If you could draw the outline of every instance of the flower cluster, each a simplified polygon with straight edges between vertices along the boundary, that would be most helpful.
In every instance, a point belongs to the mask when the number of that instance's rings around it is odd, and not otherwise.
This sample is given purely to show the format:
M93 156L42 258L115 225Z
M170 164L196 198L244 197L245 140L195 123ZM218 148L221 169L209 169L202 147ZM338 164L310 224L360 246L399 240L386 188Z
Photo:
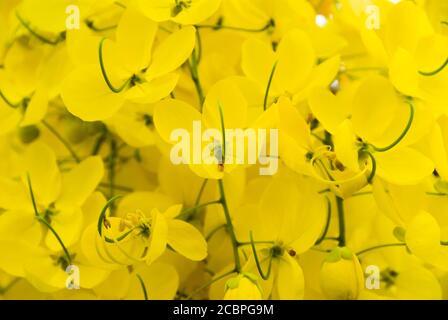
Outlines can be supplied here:
M448 290L448 5L446 0L94 0L12 0L0 2L0 299L444 299Z

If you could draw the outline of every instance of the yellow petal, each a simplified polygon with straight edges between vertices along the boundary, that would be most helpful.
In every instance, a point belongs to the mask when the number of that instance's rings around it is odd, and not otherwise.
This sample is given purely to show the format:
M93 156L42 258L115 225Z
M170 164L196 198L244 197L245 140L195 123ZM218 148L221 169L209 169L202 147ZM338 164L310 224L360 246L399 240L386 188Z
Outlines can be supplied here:
M311 41L306 33L298 29L294 29L286 34L279 45L278 52L278 64L275 74L275 78L279 86L285 91L290 93L294 93L304 86L314 67L316 59L314 50Z
M189 224L183 221L179 220L168 220L168 243L175 251L189 259L195 261L200 261L206 258L207 254L207 244L203 236L196 228Z
M389 68L390 68L389 73L391 81L396 88L402 93L409 96L419 97L422 95L420 91L419 84L419 79L418 68L415 60L409 52L401 48L399 48L392 57Z
M336 130L333 137L335 150L338 160L346 167L355 172L359 172L358 153L358 148L356 142L356 138L351 121L345 119L341 124Z
M53 217L51 217L51 225L56 231L66 247L67 248L71 246L77 242L81 234L81 230L83 225L83 216L81 210L78 209L72 210L67 209L65 210L62 209L57 211ZM48 248L53 251L58 252L62 252L62 248L60 243L52 232L47 232L45 242Z
M391 83L386 78L374 75L365 79L360 86L355 97L352 118L354 129L357 134L368 141L374 143L381 138L383 134L394 119L399 102L396 92Z
M29 146L24 155L24 167L25 173L29 174L35 197L37 202L46 206L47 206L56 200L60 193L61 185L61 177L54 152L45 144L41 142L36 142Z
M423 210L421 213L413 218L406 230L406 243L413 254L426 260L434 257L438 255L440 249L441 233L439 225L433 216Z
M116 38L124 66L127 70L133 73L140 72L149 65L152 51L152 47L157 30L157 23L154 22L147 18L135 9L129 8L123 13L116 32Z
M193 132L193 121L201 121L201 114L195 109L189 105L178 100L167 99L167 100L162 101L155 106L154 119L155 126L158 132L165 141L172 144L176 141L171 141L170 136L174 130L185 129L189 132Z
M247 127L247 103L241 91L231 79L218 82L211 88L204 103L203 116L203 122L206 127L221 130L221 116L220 107L222 112L225 129L242 129Z
M48 96L46 90L37 90L33 96L26 110L21 126L25 126L32 125L39 123L44 117L47 111L48 105Z
M332 94L329 90L322 87L316 87L311 93L309 99L309 104L312 112L315 117L321 122L325 129L331 133L334 133L338 127L343 121L347 116L344 108L341 104L337 97Z
M143 104L150 104L158 102L169 95L173 91L177 84L179 79L179 74L175 73L169 73L162 76L147 82L141 84L137 84L133 87L127 91L125 95L127 100L138 103Z
M265 88L267 86L270 75L273 67L276 61L275 53L273 52L271 47L267 43L255 38L251 38L245 42L242 47L242 67L244 74L252 80L258 83L261 87Z
M155 262L149 266L139 267L136 268L135 273L141 276L147 290L149 300L170 300L174 299L179 286L179 276L174 266L170 264ZM129 292L126 297L127 299L136 300L142 300L144 297L141 285L137 277L135 275L131 280Z
M62 98L68 110L73 114L85 121L93 121L104 120L110 117L122 107L124 100L122 94L117 94L112 92L107 85L101 73L99 65L85 65L77 68L70 74L66 78L62 87Z
M303 299L305 292L305 281L302 269L298 263L293 258L288 255L284 255L278 264L277 283L277 291L279 299L284 300L299 300Z
M194 27L189 26L181 29L168 36L155 50L152 57L152 61L146 74L146 78L149 80L174 71L182 65L188 58L191 54L194 48L196 40L195 35L196 31Z
M381 177L389 182L400 185L407 185L416 184L422 181L431 175L434 169L433 162L419 152L407 147L398 149L382 153L375 153L375 157L377 162L377 174Z
M163 214L162 214L155 208L151 214L152 218L151 236L150 234L148 253L146 261L149 265L162 255L166 248L168 236L168 224L166 219Z
M62 187L61 194L57 202L57 207L80 207L94 191L103 177L104 173L103 162L101 158L97 156L93 157L88 157L79 164L68 173L62 175Z

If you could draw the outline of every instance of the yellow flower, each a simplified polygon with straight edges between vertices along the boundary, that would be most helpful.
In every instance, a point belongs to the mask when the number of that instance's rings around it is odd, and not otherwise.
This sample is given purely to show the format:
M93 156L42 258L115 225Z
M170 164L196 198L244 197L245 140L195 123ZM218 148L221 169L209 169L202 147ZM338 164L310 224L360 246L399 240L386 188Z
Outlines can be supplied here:
M348 248L341 248L337 247L327 256L321 267L320 276L321 287L323 292L328 299L349 300L354 300L358 298L362 290L363 290L364 280L362 268L356 255L352 254Z
M221 0L155 0L151 1L139 0L139 5L143 13L153 20L159 22L170 20L180 24L189 25L199 23L207 19L217 11L221 3Z
M248 273L244 273L228 280L226 284L226 292L223 300L262 300L262 296L260 288L257 283L258 279L255 275Z
M137 262L145 261L150 265L164 253L168 245L175 251L187 258L194 261L202 261L207 255L207 243L200 232L190 224L177 218L181 213L182 205L170 206L163 214L155 207L147 217L142 211L138 210L134 213L128 213L121 218L113 217L108 218L100 216L97 230L99 234L95 234L95 225L90 225L83 237L83 244L85 252L95 261L102 261L107 264L128 265ZM94 253L96 245L98 251Z
M99 42L99 57L92 63L78 65L65 79L62 90L62 97L70 112L86 121L105 120L115 115L122 107L126 101L141 103L152 103L157 102L169 95L176 85L178 80L176 70L190 55L195 44L195 29L191 27L185 27L171 34L152 51L154 41L156 37L158 25L132 9L127 9L121 19L116 32L116 41L112 42L104 39Z
M61 173L57 165L55 156L52 150L40 141L29 146L23 158L23 175L29 174L34 193L38 211L52 227L56 230L67 247L76 243L80 236L83 220L81 206L95 189L103 177L103 163L99 157L89 157L66 173ZM36 217L29 194L29 186L25 183L12 179L1 178L0 187L3 191L0 200L0 207L6 209L5 213L0 216L1 239L22 239L29 243L35 243L40 241L42 236L42 228ZM60 245L52 233L48 232L45 235L45 244L52 251L60 251Z

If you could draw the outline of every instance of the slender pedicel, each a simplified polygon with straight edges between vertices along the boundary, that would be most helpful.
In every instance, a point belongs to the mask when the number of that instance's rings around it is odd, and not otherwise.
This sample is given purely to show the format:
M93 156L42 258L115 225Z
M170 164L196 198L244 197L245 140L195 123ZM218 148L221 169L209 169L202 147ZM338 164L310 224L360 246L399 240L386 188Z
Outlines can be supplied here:
M256 251L255 244L253 238L253 233L254 232L250 231L250 236L251 246L254 257L258 271L260 275L263 280L268 280L272 269L272 265L273 257L272 252L271 254L268 267L268 270L266 274L263 272L258 255Z

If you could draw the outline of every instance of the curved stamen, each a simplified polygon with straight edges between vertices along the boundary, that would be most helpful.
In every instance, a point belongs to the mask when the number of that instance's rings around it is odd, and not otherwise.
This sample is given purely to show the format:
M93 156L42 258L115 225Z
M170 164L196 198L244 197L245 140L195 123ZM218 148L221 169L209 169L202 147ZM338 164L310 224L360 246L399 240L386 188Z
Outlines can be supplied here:
M275 74L278 63L278 61L277 60L274 64L270 74L267 87L265 93L263 108L264 111L268 110L267 109L268 100L270 91L272 84L273 78Z
M123 83L123 85L117 88L111 83L107 74L103 59L103 48L106 38L104 38L100 41L99 50L99 60L102 73L102 75L107 85L111 91L115 93L119 93L123 91L130 83L132 79L133 78L130 78Z
M373 179L374 178L376 174L377 166L376 160L373 155L369 152L368 151L364 151L368 156L371 160L372 164L372 169L371 173L368 178L368 182L369 184L372 183Z
M314 175L313 175L315 178L323 183L332 185L337 186L343 184L352 182L362 177L367 172L368 168L366 168L354 176L348 179L344 180L335 180L329 173L326 167L322 164L323 169L325 172L329 177L329 179L325 179L320 176L315 170L313 170ZM315 168L315 164L319 159L315 157L311 160L311 164L313 168L314 169Z
M269 262L269 264L267 273L265 275L264 273L261 266L260 260L259 260L257 252L256 253L255 243L253 239L253 234L251 230L250 232L250 238L251 246L254 257L258 271L260 275L263 280L268 280L272 269L272 265L273 257L272 252Z
M413 104L410 100L408 102L410 109L410 114L408 122L404 130L398 138L390 145L386 147L382 148L371 145L375 151L380 152L385 152L390 150L399 144L405 137L409 131L412 125L414 118L415 113L415 109Z
M123 196L120 195L118 195L112 198L106 203L101 212L98 220L97 227L98 232L101 237L103 236L103 227L105 223L108 223L106 217L107 219L106 215L107 211L112 204L117 200Z
M61 238L55 230L38 211L34 194L29 173L27 175L27 180L30 194L34 211L35 216L39 222L45 225L53 234L54 235L61 246L63 250L67 260L68 264L71 265L71 256Z
M22 103L23 102L13 103L5 96L1 90L0 91L0 96L6 104L12 108L14 108L14 109L19 107Z
M425 76L434 76L443 71L448 64L448 57L443 64L440 67L433 71L427 72L419 71L419 74Z
M94 22L91 20L85 20L85 23L88 28L95 32L104 32L112 30L117 28L119 26L115 25L104 27L99 27L95 26Z
M61 36L54 40L50 39L48 39L44 36L38 33L31 28L30 24L23 19L18 12L17 10L16 12L16 16L19 21L24 28L33 36L39 40L46 44L52 45L56 45L64 39L65 38Z
M137 277L139 281L143 292L144 298L144 300L148 300L148 296L146 287L142 277L141 278L140 274L136 274L136 278Z
M275 22L272 18L264 27L257 29L252 29L237 27L227 26L223 26L222 24L222 20L219 20L217 24L215 25L197 25L194 27L199 28L204 28L216 30L216 31L221 30L228 30L245 32L256 33L263 32L267 30L272 27L275 27Z

